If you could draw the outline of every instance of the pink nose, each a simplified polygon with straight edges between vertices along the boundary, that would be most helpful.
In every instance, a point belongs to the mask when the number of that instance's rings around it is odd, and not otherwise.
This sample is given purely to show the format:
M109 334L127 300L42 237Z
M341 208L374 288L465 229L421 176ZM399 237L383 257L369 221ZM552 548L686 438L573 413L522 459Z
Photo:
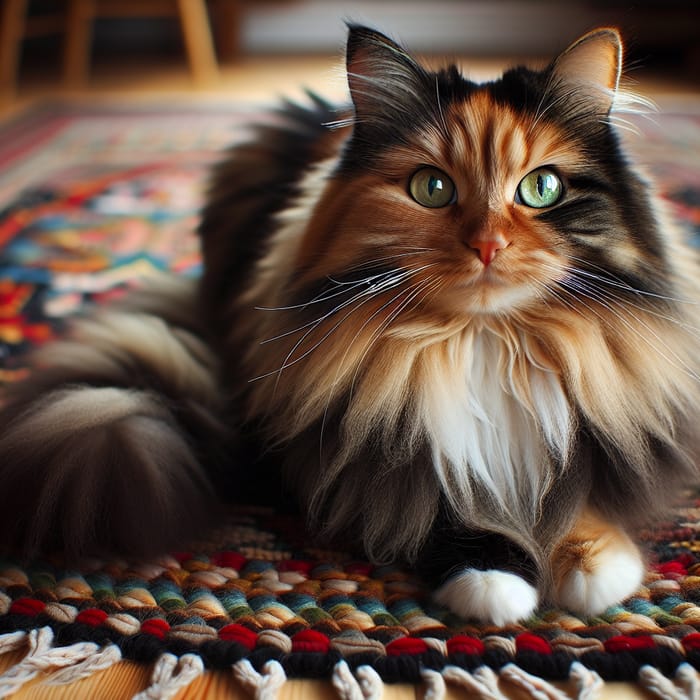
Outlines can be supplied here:
M477 252L480 259L485 266L489 265L495 257L497 252L507 247L511 243L501 235L492 235L487 238L471 240L468 245Z

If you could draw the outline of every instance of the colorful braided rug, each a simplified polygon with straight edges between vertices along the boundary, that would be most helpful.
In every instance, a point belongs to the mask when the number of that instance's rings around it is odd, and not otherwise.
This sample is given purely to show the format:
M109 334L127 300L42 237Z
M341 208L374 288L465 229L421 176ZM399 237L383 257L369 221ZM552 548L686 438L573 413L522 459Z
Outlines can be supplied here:
M0 560L0 654L24 649L26 657L0 676L0 697L10 696L38 674L50 671L54 682L72 682L124 659L156 664L148 697L171 697L206 668L230 669L254 697L274 698L285 678L330 678L339 697L351 700L380 696L383 682L425 683L436 700L452 683L481 698L501 698L497 679L508 678L536 698L568 698L550 682L569 679L580 697L593 698L603 680L635 681L664 698L692 697L700 692L700 496L690 492L670 520L642 534L651 555L645 583L633 597L596 618L582 619L561 610L543 609L526 623L500 628L463 621L432 604L428 587L409 571L390 566L376 567L338 552L314 549L299 522L261 509L238 509L207 541L149 562L92 560L68 569L59 558L30 562ZM0 380L8 382L23 376L22 357L27 348L59 333L63 318L89 301L105 303L134 279L165 269L196 276L199 260L194 232L207 169L223 147L242 136L251 111L224 105L171 104L88 107L56 104L33 109L0 129ZM663 111L651 120L637 120L641 136L630 136L632 147L691 236L700 236L700 104L691 102L681 111Z

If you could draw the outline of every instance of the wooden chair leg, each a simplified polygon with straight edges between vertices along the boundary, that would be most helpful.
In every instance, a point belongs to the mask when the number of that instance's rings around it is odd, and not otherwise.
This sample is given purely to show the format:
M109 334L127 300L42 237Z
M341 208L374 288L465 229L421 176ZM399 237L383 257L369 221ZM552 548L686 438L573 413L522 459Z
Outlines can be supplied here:
M212 15L212 26L215 36L217 51L220 63L232 62L241 57L241 30L243 10L240 0L217 0L210 4Z
M218 77L218 69L207 12L205 0L177 0L181 24L191 70L196 85L204 86L214 84Z
M0 99L9 100L15 98L17 87L19 63L22 42L24 35L24 30L27 7L27 0L2 0L2 11L0 15Z
M68 7L64 57L64 81L68 86L77 87L83 86L88 81L92 39L92 25L95 14L94 0L69 0Z

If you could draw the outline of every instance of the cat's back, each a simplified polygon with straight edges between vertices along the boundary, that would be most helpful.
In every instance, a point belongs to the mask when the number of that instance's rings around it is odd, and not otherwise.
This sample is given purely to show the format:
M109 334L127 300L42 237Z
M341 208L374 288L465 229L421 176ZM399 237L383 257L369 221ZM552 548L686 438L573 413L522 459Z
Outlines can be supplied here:
M262 123L255 127L251 138L229 149L219 164L212 170L199 230L201 240L204 268L201 284L202 308L213 328L214 335L223 330L231 319L226 317L227 310L253 273L255 262L266 248L269 237L276 227L276 215L288 206L298 193L300 181L313 164L336 155L346 136L344 128L334 128L345 115L343 110L313 94L309 94L309 103L304 105L287 101L279 108L268 113Z

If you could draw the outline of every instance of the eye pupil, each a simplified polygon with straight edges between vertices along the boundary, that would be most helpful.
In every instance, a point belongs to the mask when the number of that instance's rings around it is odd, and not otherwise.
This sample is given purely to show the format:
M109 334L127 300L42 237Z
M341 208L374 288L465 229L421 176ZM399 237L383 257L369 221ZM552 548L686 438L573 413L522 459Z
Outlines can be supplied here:
M545 179L540 175L538 175L537 180L537 189L540 196L541 197L543 196L545 188Z

